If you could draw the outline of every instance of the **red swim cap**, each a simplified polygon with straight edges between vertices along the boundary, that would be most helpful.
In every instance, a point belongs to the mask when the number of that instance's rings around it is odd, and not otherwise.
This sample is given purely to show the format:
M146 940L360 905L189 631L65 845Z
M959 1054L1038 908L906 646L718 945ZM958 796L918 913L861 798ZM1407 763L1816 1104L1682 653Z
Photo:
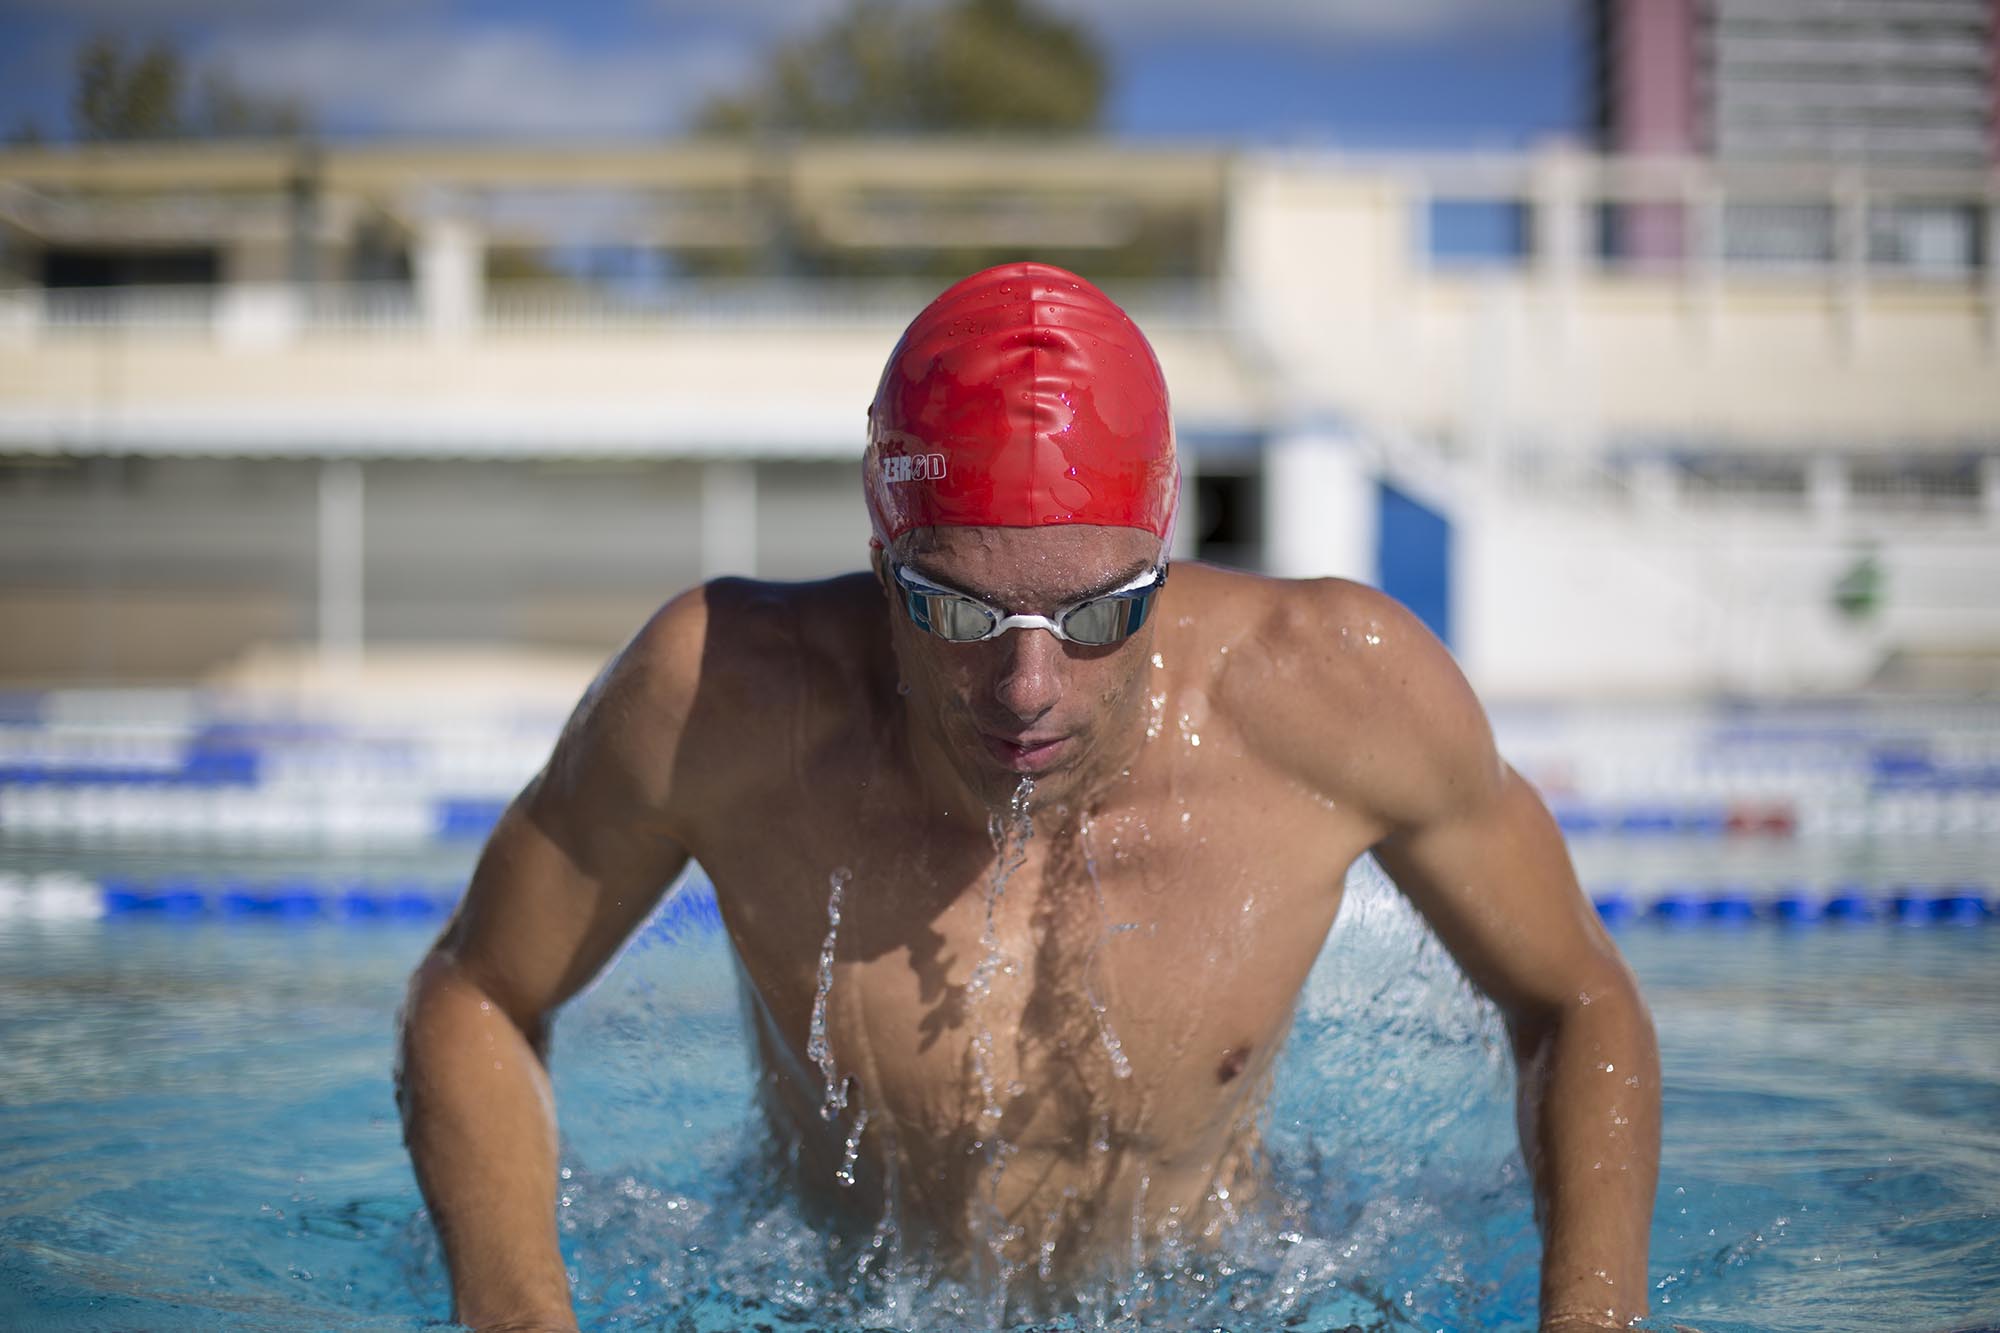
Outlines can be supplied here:
M912 528L937 525L1037 526L1074 523L1144 528L1165 540L1172 524L1180 483L1167 389L1152 348L1132 320L1091 283L1051 265L1024 262L999 266L966 278L945 291L911 323L889 359L869 413L869 441L864 457L864 492L876 542L885 545Z

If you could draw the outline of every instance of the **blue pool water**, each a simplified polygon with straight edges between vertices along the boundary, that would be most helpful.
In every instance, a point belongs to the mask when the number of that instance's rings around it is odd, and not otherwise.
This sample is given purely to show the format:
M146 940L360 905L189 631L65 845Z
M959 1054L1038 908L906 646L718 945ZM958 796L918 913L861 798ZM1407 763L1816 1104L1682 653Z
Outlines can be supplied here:
M436 926L390 916L305 924L263 914L185 919L147 912L96 919L0 919L0 1327L43 1329L419 1329L447 1317L444 1272L401 1146L389 1075L393 1022L403 980ZM1675 924L1639 919L1618 934L1655 1010L1665 1067L1665 1143L1651 1267L1656 1325L1719 1333L1968 1329L2000 1325L2000 924ZM1307 992L1274 1090L1269 1138L1284 1204L1215 1256L1168 1265L1087 1294L1061 1327L1300 1329L1519 1329L1533 1326L1537 1249L1512 1124L1510 1070L1497 1024L1403 907L1364 867ZM818 1235L767 1187L751 1132L749 1076L722 939L695 914L654 930L559 1021L553 1067L565 1134L562 1230L586 1329L698 1329L982 1326L976 1296L899 1271Z

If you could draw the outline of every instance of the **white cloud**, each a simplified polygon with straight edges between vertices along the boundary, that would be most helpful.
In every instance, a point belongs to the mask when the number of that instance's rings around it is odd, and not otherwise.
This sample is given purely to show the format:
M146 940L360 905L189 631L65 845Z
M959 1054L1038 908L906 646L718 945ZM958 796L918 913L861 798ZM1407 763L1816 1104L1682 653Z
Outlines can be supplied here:
M1572 8L1575 0L1035 0L1048 9L1084 23L1112 39L1243 35L1261 39L1318 40L1420 39L1547 18ZM710 22L765 39L815 29L846 7L847 0L647 0L654 14ZM915 7L937 7L947 0L898 0Z
M52 15L116 32L147 33L191 24L283 22L289 18L302 18L316 12L295 0L8 0L8 7L17 11ZM381 20L441 9L440 0L344 0L341 9L343 22L354 22L357 18Z
M1042 0L1053 10L1086 22L1110 38L1241 35L1254 38L1311 41L1336 40L1418 40L1545 19L1572 8L1574 0L1229 0Z
M678 23L694 23L727 30L766 40L819 30L848 7L851 0L639 0L653 17ZM944 0L899 0L903 3L935 6Z
M608 27L629 34L622 46L581 43L560 17L487 23L460 17L446 0L347 0L332 6L299 0L0 0L26 10L140 36L156 27L193 39L190 54L201 66L220 61L250 89L302 100L322 127L334 132L535 137L651 135L679 130L708 95L744 86L761 66L773 42L821 28L852 0L615 0L623 16ZM1079 0L1038 0L1099 32L1112 54L1158 42L1228 40L1298 44L1407 41L1484 31L1559 15L1572 0ZM19 86L35 71L25 52L16 51L0 64ZM932 8L947 0L899 0Z
M565 45L551 32L525 27L476 26L455 30L336 29L248 32L221 35L202 55L223 62L247 88L303 100L323 126L396 134L540 137L646 135L672 130L706 95L741 83L754 56L742 43L717 40L595 51Z

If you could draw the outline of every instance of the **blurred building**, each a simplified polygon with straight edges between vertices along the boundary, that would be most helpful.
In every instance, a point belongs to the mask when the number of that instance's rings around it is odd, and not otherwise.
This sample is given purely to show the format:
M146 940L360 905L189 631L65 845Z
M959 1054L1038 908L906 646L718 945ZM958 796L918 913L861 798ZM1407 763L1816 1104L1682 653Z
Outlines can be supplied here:
M1996 161L2000 98L1995 84L1994 7L1990 0L1591 0L1597 126L1608 149L1623 153L1703 153L1724 161L1860 163L1955 168L1980 168Z
M1490 692L1789 691L1967 679L2000 653L2000 274L2000 207L1991 166L1724 160L1690 153L1354 158L1127 145L922 141L761 145L684 142L639 148L203 146L0 151L0 681L201 679L274 644L335 666L438 646L607 652L673 591L718 573L804 579L861 566L867 537L856 472L866 404L899 329L951 272L1006 255L1048 257L1099 279L1149 330L1168 374L1189 478L1181 552L1280 574L1341 574L1376 581L1420 611ZM1826 248L1773 258L1729 240L1744 209L1802 210L1835 218ZM1966 220L1976 243L1947 255L1872 244L1875 226L1915 201ZM1621 228L1657 231L1652 248L1610 243Z
M1910 193L1864 218L1870 255L1945 274L1964 271L1980 252L1979 209L1925 189L1924 174L1986 169L2000 160L2000 62L1996 62L1996 7L1991 0L1590 0L1595 129L1606 152L1645 157L1702 156L1721 163L1784 170L1802 165L1900 171ZM1850 221L1836 200L1744 199L1722 219L1723 244L1733 257L1770 263L1831 260L1840 243L1836 231ZM1687 245L1690 223L1680 209L1654 206L1614 214L1607 243L1637 257L1669 258Z

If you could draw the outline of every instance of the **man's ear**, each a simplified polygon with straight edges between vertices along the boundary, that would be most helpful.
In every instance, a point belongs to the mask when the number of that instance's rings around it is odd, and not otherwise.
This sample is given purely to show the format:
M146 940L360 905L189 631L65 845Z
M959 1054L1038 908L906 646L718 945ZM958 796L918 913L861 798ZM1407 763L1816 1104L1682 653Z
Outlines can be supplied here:
M871 545L870 550L871 565L878 584L887 596L890 591L889 584L890 581L886 553L883 547Z

